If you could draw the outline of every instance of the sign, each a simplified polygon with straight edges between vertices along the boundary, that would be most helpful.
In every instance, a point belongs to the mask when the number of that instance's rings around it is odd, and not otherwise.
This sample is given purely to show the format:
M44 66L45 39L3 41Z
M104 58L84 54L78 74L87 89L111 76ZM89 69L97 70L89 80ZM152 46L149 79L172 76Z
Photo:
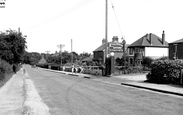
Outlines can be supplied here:
M110 43L109 46L110 52L122 52L123 50L123 45L120 43Z
M6 0L0 0L0 8L5 8L5 4Z

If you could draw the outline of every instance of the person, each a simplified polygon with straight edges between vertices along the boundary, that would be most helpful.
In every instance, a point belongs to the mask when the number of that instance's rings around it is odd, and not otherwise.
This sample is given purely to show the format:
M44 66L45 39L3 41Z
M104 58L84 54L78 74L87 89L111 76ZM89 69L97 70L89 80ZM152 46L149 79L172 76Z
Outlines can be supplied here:
M16 73L16 67L13 63L13 72Z

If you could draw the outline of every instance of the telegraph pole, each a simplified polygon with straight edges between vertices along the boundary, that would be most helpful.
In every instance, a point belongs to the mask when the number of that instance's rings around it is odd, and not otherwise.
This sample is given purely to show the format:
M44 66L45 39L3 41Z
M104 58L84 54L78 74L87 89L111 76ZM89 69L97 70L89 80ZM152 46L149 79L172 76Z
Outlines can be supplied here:
M108 48L107 50L108 44L108 0L106 0L106 5L105 9L106 7L105 11L106 9L105 22L105 53L104 58L105 56L104 60L104 64L105 63L108 52Z
M63 44L61 44L57 46L60 50L61 60L60 64L61 64L62 67L62 48L66 46Z
M73 42L71 38L71 64L73 64L73 55L72 50L73 52L73 46L72 48Z

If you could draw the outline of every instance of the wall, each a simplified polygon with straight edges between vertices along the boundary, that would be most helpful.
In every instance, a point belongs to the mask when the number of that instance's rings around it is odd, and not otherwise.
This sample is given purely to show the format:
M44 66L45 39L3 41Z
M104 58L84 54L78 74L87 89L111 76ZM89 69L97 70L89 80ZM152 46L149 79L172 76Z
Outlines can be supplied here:
M183 59L183 43L179 43L178 45L177 43L177 56L176 54L177 58L178 59ZM175 45L173 44L169 44L169 59L173 59L175 51Z
M164 56L168 56L168 48L161 48L149 47L145 47L145 57L150 57L154 59L156 59Z

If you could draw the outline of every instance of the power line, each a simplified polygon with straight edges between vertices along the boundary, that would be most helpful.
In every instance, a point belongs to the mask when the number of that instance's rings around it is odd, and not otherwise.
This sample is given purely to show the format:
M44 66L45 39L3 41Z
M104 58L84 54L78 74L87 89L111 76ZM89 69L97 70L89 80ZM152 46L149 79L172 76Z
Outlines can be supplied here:
M40 26L48 23L53 21L57 19L65 16L71 13L84 6L93 0L82 0L73 6L69 8L57 15L52 17L49 19L35 26L35 27L39 27Z
M111 2L112 8L114 12L115 17L119 28L121 35L122 37L122 33L120 25L115 11L114 6L112 2L112 0L110 0Z

